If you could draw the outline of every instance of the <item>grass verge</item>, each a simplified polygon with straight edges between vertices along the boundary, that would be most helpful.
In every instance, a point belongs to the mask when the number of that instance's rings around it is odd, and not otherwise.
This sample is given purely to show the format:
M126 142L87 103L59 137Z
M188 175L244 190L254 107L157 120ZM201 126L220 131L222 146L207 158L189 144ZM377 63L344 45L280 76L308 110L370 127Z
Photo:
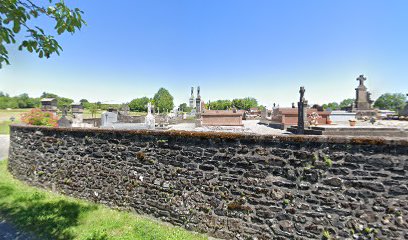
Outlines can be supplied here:
M8 134L6 135L10 134L10 129L9 125L13 123L10 121L3 121L1 122L0 123L0 134ZM14 123L16 123L15 121Z
M74 239L103 240L112 239L169 240L207 239L205 236L189 232L181 228L169 226L154 220L139 216L131 213L113 210L101 205L64 196L29 186L13 178L11 174L7 171L7 160L0 161L0 215L11 221L17 227L37 234L40 239Z

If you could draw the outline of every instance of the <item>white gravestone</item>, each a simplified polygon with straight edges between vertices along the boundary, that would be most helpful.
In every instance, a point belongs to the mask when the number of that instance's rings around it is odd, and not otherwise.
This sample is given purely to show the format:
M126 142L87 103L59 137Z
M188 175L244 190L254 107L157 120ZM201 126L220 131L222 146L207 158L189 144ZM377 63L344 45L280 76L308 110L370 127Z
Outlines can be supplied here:
M152 108L152 106L150 102L149 101L147 108L148 106L148 112L146 117L145 118L145 124L148 130L149 129L155 129L155 118L152 114L151 112Z
M112 127L114 122L115 124L118 120L118 115L116 113L112 112L103 112L101 116L101 127Z

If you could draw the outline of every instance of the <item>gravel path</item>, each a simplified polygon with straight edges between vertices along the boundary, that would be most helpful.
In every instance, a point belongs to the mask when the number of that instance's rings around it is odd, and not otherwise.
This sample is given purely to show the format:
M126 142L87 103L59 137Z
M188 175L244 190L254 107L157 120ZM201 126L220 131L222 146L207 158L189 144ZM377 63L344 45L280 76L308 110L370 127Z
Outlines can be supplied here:
M6 221L1 219L1 216L0 219L0 240L33 240L35 239L25 233L23 233L19 231L12 225Z
M0 161L6 159L8 155L9 143L9 135L0 135Z
M287 134L287 132L282 130L276 129L271 128L265 125L259 124L259 120L244 120L243 122L244 126L240 127L238 126L215 126L195 127L195 123L186 123L174 125L170 125L170 130L180 130L189 131L210 132L225 132L242 133L262 135L272 135Z

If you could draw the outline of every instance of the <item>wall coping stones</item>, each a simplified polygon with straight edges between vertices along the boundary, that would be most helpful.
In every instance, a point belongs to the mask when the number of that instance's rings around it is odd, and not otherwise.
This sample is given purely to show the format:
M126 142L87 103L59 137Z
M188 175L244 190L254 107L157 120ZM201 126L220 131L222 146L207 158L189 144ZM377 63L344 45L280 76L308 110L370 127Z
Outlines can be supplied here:
M183 137L207 139L252 140L256 142L267 140L281 142L295 142L299 143L303 142L312 143L327 143L342 144L365 145L382 145L401 146L408 147L408 138L374 137L365 137L343 136L327 136L305 135L261 135L237 133L213 132L176 131L150 130L132 130L112 129L78 128L56 128L41 126L35 126L19 124L10 124L10 130L17 129L25 129L33 131L54 132L74 132L95 134L96 133L126 134L137 135L144 135L178 137Z

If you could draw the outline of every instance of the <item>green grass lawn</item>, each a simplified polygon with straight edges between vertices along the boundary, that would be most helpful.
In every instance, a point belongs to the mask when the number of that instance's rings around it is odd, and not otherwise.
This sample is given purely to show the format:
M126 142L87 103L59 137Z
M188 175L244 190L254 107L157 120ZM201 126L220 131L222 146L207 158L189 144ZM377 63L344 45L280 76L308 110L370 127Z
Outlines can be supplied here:
M17 227L37 234L40 239L63 239L67 240L74 239L103 240L109 239L150 240L158 240L163 239L174 240L207 239L205 236L189 232L181 228L166 225L154 220L136 215L132 213L113 210L101 205L64 196L43 190L28 186L22 182L15 180L7 170L7 161L0 161L0 215L6 218Z
M9 121L4 121L0 122L0 134L8 134L10 133L9 126L11 122Z
M0 109L0 134L9 134L9 126L12 122L10 120L11 117L15 117L15 121L12 123L18 123L20 122L21 114L22 114L31 110L29 109L12 109L10 110Z

